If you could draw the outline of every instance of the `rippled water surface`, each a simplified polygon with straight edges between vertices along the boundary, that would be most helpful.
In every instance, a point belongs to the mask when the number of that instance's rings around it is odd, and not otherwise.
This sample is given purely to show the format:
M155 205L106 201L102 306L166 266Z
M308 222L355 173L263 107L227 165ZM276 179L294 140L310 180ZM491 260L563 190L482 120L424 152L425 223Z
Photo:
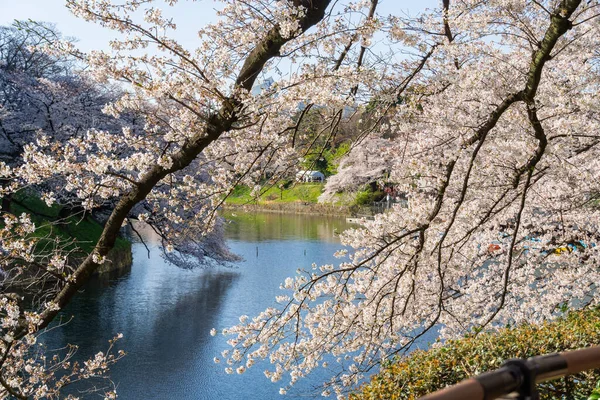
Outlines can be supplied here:
M134 261L130 272L114 280L92 282L68 307L64 316L75 315L71 322L50 332L46 340L51 348L74 342L80 346L77 358L83 358L107 347L107 340L121 332L125 336L118 344L129 354L112 368L112 379L118 386L119 397L125 399L277 399L281 383L272 383L265 378L259 365L243 375L226 375L221 364L215 365L211 360L227 347L223 336L211 337L209 332L212 327L220 329L234 325L242 314L253 315L272 305L275 295L280 293L279 284L299 268L307 268L314 262L321 264L336 262L332 254L341 247L336 234L347 227L345 219L294 215L228 213L227 235L231 249L245 259L231 268L217 268L205 270L182 270L164 262L155 246L150 245L150 258L143 244L133 244ZM300 384L295 393L307 399L306 391L319 381L319 376L314 376Z

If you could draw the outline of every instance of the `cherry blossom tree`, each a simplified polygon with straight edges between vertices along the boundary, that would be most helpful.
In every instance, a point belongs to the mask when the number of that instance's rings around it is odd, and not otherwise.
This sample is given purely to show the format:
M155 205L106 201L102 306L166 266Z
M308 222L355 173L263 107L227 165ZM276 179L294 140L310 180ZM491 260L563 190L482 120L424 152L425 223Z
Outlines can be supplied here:
M83 138L89 129L120 130L125 120L105 115L102 111L105 104L117 98L120 92L113 86L100 87L80 72L81 68L73 58L66 55L51 56L42 51L41 46L55 40L62 40L62 35L50 24L45 23L17 21L12 27L0 27L0 158L13 167L22 163L22 155L25 146L35 140L52 141L56 147L75 137ZM70 210L78 200L72 196L67 196L60 188L64 187L64 182L46 181L34 190L52 193L51 197L58 197L63 205L69 205ZM3 211L10 211L11 195L5 195L2 200ZM128 125L134 125L132 118L127 118Z
M24 72L6 73L0 69L3 74L1 82L6 95L2 97L3 104L2 108L1 129L3 135L4 153L15 161L22 152L24 146L43 134L49 140L58 143L77 137L83 137L88 129L114 129L123 122L103 114L101 110L106 103L117 97L115 91L101 90L91 82L77 76L58 76L51 79L34 77ZM11 97L7 91L14 92L19 97Z
M350 152L341 159L338 169L336 174L328 178L324 191L319 198L319 202L331 202L335 193L350 192L355 192L371 182L375 182L383 179L387 173L395 158L395 151L389 152L392 148L392 143L389 139L377 138L373 138L365 141L359 145L353 147Z
M79 197L84 207L91 210L111 201L115 203L94 252L74 270L54 300L57 307L41 312L42 326L49 322L102 262L111 248L122 225L131 217L160 226L159 231L168 242L176 244L185 232L208 232L214 227L216 209L237 183L254 181L259 175L263 159L292 163L298 160L291 155L290 115L296 110L301 91L297 86L305 82L309 85L319 73L307 71L289 78L288 87L276 95L272 92L251 96L250 91L259 73L273 58L289 52L290 56L317 51L319 47L317 38L336 34L339 28L323 24L311 36L302 34L325 17L328 1L305 4L290 2L261 3L257 6L243 3L227 4L221 12L222 20L202 30L201 47L195 51L185 50L166 35L176 27L172 21L162 17L160 9L150 7L148 1L129 1L119 5L108 2L86 2L68 1L68 5L76 15L103 24L120 32L125 38L111 42L113 52L78 53L71 42L59 42L45 50L62 54L66 52L86 61L98 82L121 81L131 85L121 98L105 107L106 114L117 116L129 112L144 116L144 131L132 130L126 127L119 132L90 129L84 137L73 138L58 149L47 136L25 146L22 166L4 171L14 179L9 191L19 184L36 185L59 176L66 182L64 190ZM325 82L331 89L329 96L341 105L348 103L335 94L355 86L359 75L351 68L338 72L346 87L341 87L337 76L330 76ZM326 101L319 87L313 87L316 102ZM152 55L134 51L154 45L156 53ZM143 7L147 7L140 22L133 21ZM356 7L342 12L354 13Z
M47 42L49 36L63 39L52 25L46 23L18 22L19 26L10 26L0 27L0 140L2 145L1 154L14 157L20 153L23 144L32 140L35 131L47 128L54 131L53 117L51 108L56 106L56 86L58 82L52 88L50 83L57 79L64 80L68 78L72 79L71 68L73 64L68 56L53 57L46 54L38 47ZM38 33L31 32L32 25L37 28ZM72 90L68 97L73 95Z
M282 391L319 366L332 365L331 355L339 371L322 393L341 393L382 360L406 350L425 333L435 328L444 337L511 324L540 321L557 316L563 308L597 303L596 284L599 278L597 245L598 239L598 108L595 99L598 82L598 2L563 1L503 1L442 3L440 8L414 18L392 17L384 28L423 55L412 67L419 75L407 74L407 68L394 68L376 94L382 123L366 140L375 146L389 126L395 137L385 152L392 154L389 178L408 194L408 209L397 208L343 234L342 243L352 249L339 251L349 259L337 265L316 266L283 283L289 294L279 297L280 304L227 330L233 349L222 354L229 363L241 365L238 372L266 357L274 366L265 373L273 381L284 379ZM407 100L398 104L398 90L403 90Z
M242 316L240 325L225 330L233 349L224 353L228 372L243 372L261 358L274 364L264 373L273 381L284 379L282 392L316 368L328 364L340 372L326 385L323 394L340 393L385 358L403 351L429 330L438 329L443 336L554 317L562 307L595 303L595 285L599 278L597 249L598 113L595 95L598 85L598 1L562 0L443 1L439 7L415 16L377 14L378 1L276 0L224 1L216 22L199 30L198 48L186 49L172 38L177 26L165 9L148 0L107 1L67 0L68 7L78 16L118 31L122 37L111 42L112 51L78 52L70 41L46 47L51 54L71 54L85 61L97 83L123 82L129 89L103 110L114 117L129 113L144 116L143 129L91 130L58 146L45 136L23 147L23 163L14 169L2 164L0 174L11 182L2 189L4 193L57 178L65 182L62 190L77 197L88 211L108 204L110 215L92 254L67 270L56 295L36 311L36 329L47 326L104 260L122 225L132 218L148 221L160 231L167 247L176 245L191 232L205 233L216 227L216 210L237 184L255 185L266 166L275 165L277 174L293 170L305 154L313 153L311 142L325 146L335 135L349 108L371 107L372 116L357 138L356 148L372 146L391 137L385 153L391 180L408 195L408 208L392 210L343 235L340 265L317 266L285 281L279 304L253 317ZM0 247L12 251L1 264L6 271L19 259L41 258L21 235L4 235ZM304 110L325 105L329 111L313 141L298 137ZM57 269L68 261L63 248L55 246L39 261ZM270 87L252 96L251 90L261 75L277 77ZM25 333L25 315L20 311L15 338Z

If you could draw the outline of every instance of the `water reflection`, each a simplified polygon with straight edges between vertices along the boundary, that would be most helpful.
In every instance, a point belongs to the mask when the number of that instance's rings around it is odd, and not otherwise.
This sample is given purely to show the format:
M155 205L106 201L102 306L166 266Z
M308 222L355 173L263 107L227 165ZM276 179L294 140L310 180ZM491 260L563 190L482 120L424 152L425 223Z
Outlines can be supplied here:
M295 240L301 238L305 240L317 240L332 243L339 243L338 234L350 227L344 218L337 217L294 214L266 213L242 213L230 211L226 211L222 213L228 222L227 231L228 237L233 239L254 242L270 240Z
M119 399L280 399L278 392L281 384L274 384L264 378L260 365L244 374L231 376L225 374L223 365L215 365L211 359L227 347L224 336L210 337L209 330L214 327L221 329L236 324L241 314L254 315L272 305L274 297L280 293L279 286L287 276L292 276L298 268L307 268L314 262L321 264L336 262L332 254L341 247L335 234L348 226L343 219L267 214L236 215L226 229L231 249L246 260L229 269L182 270L165 263L155 245L150 244L150 259L143 244L133 244L134 262L130 272L116 280L91 282L65 310L65 316L76 315L73 321L49 333L45 339L50 348L57 348L71 342L81 346L76 358L83 359L106 348L108 340L119 332L125 334L119 345L129 354L113 367L111 377L118 385ZM300 384L296 392L306 392L322 381L322 377L313 376Z
M80 347L77 358L81 359L107 347L107 341L117 333L123 333L124 337L119 343L119 347L125 349L129 355L113 367L112 378L118 383L124 398L149 398L146 389L149 381L154 394L151 398L169 398L172 389L183 384L177 377L176 371L187 371L195 369L199 358L208 363L215 354L205 354L206 345L210 338L207 327L214 326L227 292L240 274L233 271L186 271L165 265L156 248L151 248L151 259L147 258L146 248L139 244L134 246L134 265L130 273L110 283L108 288L101 282L92 282L65 311L65 316L74 315L74 319L68 324L52 332L47 342L49 347L60 347L67 343L77 343Z

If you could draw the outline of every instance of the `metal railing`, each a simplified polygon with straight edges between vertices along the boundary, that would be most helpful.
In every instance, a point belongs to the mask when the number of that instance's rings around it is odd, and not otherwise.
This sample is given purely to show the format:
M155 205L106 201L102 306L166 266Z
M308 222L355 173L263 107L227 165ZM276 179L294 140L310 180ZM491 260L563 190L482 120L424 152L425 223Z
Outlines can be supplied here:
M536 387L537 383L554 379L592 369L600 368L600 346L578 350L533 357L528 359L515 359L507 361L498 369L461 382L455 385L422 397L420 400L489 400L512 394L511 398L523 400L537 400L539 396Z

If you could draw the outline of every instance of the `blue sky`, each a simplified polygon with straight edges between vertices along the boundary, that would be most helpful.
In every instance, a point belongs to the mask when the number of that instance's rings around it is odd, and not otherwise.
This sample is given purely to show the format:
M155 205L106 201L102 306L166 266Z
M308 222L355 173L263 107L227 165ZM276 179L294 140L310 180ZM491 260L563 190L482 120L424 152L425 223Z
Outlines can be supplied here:
M30 19L55 23L58 29L63 35L78 38L78 46L81 50L88 51L94 49L108 49L108 41L116 37L116 33L108 29L103 28L96 24L87 22L72 15L66 7L64 0L0 0L0 25L10 25L15 19L24 20ZM175 7L165 7L165 15L172 15L178 26L176 34L178 40L184 45L193 45L197 37L197 28L215 20L214 8L219 4L213 0L192 2L182 1Z
M86 22L73 16L64 6L64 0L0 0L0 25L9 25L16 19L25 20L29 19L56 23L58 30L65 35L74 37L79 40L78 45L81 50L86 51L93 49L108 49L107 43L111 39L116 37L114 33L95 24ZM198 0L194 2L188 1L182 1L173 8L166 8L165 15L172 15L178 26L176 37L184 47L193 48L197 37L196 33L198 28L214 20L215 16L214 9L221 4L211 0ZM378 10L383 14L396 14L401 11L416 12L427 7L437 6L438 0L382 0Z

